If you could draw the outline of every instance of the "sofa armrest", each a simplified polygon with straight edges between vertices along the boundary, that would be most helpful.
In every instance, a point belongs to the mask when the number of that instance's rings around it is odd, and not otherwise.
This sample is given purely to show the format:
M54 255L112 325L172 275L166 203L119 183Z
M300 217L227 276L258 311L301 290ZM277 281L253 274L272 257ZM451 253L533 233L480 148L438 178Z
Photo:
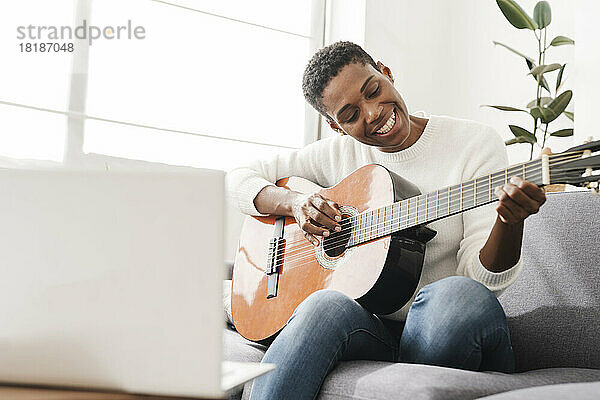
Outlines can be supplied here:
M597 331L600 321L600 236L597 231L600 212L600 198L589 192L560 192L547 194L547 200L538 213L526 219L522 247L523 270L517 280L499 298L507 314L515 356L517 371L554 367L600 368L600 351L592 350L600 348L600 336Z

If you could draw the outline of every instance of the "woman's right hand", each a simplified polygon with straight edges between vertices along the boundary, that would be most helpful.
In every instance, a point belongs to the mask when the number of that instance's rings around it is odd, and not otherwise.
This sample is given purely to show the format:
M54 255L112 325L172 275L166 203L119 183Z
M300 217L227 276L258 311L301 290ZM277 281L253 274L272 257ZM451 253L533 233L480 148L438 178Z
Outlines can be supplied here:
M292 214L301 229L302 229L307 240L316 246L320 244L316 236L322 236L327 237L331 231L340 232L341 228L340 222L342 218L342 214L339 210L339 205L333 201L326 198L318 193L307 194L297 193L294 197L291 203L291 208Z

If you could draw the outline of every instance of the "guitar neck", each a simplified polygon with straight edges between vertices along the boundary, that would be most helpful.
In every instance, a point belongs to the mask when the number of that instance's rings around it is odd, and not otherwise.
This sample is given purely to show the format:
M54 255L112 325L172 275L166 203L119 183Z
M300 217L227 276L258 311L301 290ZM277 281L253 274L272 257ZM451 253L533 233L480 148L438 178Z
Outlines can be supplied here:
M487 204L498 200L493 191L496 187L508 183L511 177L519 176L539 186L543 185L542 168L542 160L538 159L509 167L459 184L438 189L438 190L406 199L381 208L366 211L358 215L349 218L352 228L352 234L348 244L352 246L416 226L425 224Z

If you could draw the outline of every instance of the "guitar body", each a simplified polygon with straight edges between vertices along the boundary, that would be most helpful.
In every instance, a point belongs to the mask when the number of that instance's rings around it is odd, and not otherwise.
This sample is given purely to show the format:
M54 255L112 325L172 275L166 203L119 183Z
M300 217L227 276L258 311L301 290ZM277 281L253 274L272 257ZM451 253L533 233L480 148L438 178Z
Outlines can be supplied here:
M231 302L233 321L239 333L249 340L258 341L270 338L282 329L298 305L313 292L323 289L337 290L356 300L371 313L387 314L397 311L411 298L419 282L425 251L425 243L435 235L434 231L421 226L398 232L347 248L340 255L330 256L325 253L322 246L316 247L309 243L293 217L286 217L283 226L283 248L277 273L277 287L275 296L267 298L268 277L266 273L269 260L269 241L274 235L277 216L263 217L247 217L243 226L234 266ZM418 195L419 191L414 185L379 165L372 164L360 168L333 187L323 188L307 180L297 177L283 178L277 182L277 186L304 193L317 192L339 204L343 215L349 216L385 206L405 198Z

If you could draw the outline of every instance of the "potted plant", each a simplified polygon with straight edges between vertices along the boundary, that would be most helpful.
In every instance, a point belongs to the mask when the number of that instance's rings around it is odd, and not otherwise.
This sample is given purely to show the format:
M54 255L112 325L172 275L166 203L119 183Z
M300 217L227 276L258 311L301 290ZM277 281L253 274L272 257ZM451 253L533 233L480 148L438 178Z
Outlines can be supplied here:
M572 136L574 132L572 128L556 130L552 132L548 126L562 114L563 114L573 122L575 114L566 110L574 93L570 90L561 91L566 64L556 63L546 64L546 52L554 46L573 45L575 41L565 36L556 36L547 44L547 29L551 22L551 9L548 1L539 1L534 8L532 19L514 0L496 0L498 6L508 21L517 29L530 29L538 43L538 51L537 60L503 43L495 41L493 43L502 47L523 58L527 66L528 72L537 82L535 98L528 103L524 108L508 106L485 105L502 111L513 112L524 112L531 116L533 130L529 130L515 125L508 125L515 137L505 142L507 146L517 143L529 143L531 147L530 161L533 157L533 146L541 140L543 149L548 136L564 137ZM557 70L555 84L550 86L547 79L549 73Z

